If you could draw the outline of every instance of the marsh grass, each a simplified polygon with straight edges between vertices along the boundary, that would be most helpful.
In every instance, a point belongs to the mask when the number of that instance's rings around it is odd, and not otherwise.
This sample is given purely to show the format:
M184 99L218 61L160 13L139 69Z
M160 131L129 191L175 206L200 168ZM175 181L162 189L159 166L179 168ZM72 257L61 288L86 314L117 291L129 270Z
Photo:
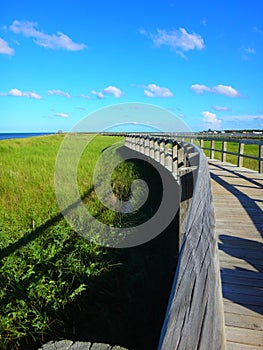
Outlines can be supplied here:
M54 170L57 153L63 139L64 135L54 135L27 139L7 140L0 142L0 349L36 349L48 340L66 338L117 344L136 349L151 349L157 346L177 259L177 238L175 233L178 228L177 217L159 237L141 246L127 249L104 248L86 240L75 233L62 216L56 201L54 186ZM105 148L122 139L118 137L97 136L84 152L79 164L78 173L78 185L82 199L98 219L107 224L126 227L148 219L158 207L162 197L160 179L151 166L136 160L126 161L120 164L112 176L115 192L119 199L129 198L130 185L135 178L144 178L152 189L152 194L143 208L134 215L119 214L105 208L96 197L91 179L96 160Z

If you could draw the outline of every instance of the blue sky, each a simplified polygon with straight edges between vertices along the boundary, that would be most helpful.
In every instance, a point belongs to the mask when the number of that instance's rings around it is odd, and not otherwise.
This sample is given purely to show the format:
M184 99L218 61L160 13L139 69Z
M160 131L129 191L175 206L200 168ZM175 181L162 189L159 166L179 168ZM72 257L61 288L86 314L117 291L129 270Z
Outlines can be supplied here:
M169 111L188 125L191 130L196 131L210 128L215 129L263 128L263 19L263 0L178 1L174 0L92 1L87 0L25 1L0 0L0 132L69 131L80 120L98 109L120 103L134 102L152 104Z

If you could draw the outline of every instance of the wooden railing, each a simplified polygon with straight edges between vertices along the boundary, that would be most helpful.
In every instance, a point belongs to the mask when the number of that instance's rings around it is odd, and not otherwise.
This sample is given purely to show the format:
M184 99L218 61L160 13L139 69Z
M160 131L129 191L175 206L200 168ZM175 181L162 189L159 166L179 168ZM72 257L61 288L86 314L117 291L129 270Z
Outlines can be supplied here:
M173 173L175 177L178 177L182 168L186 166L195 166L197 161L193 158L198 154L193 154L193 146L188 147L187 143L177 141L171 138L165 137L161 137L138 135L127 135L125 139L125 145L130 148L152 158L168 169Z
M213 136L188 135L187 135L176 136L178 140L189 140L190 143L194 143L194 141L198 140L198 146L203 150L209 150L209 159L214 159L215 152L221 153L221 161L226 162L226 154L237 156L237 166L242 167L244 158L256 160L258 163L258 172L263 174L263 139L246 139L229 137ZM258 156L249 155L248 153L245 153L245 145L254 145L258 146ZM228 150L228 144L229 142L238 144L238 152L233 152ZM220 142L222 146L221 149L215 147L215 142ZM210 145L209 147L205 147L204 144L205 141L208 141Z
M179 259L172 288L158 348L159 350L178 349L197 349L210 350L225 349L223 303L217 245L217 240L214 229L214 215L209 172L206 157L200 149L194 145L163 136L127 135L125 141L126 146L151 158L165 166L174 176L182 188L182 196L180 206L180 252Z

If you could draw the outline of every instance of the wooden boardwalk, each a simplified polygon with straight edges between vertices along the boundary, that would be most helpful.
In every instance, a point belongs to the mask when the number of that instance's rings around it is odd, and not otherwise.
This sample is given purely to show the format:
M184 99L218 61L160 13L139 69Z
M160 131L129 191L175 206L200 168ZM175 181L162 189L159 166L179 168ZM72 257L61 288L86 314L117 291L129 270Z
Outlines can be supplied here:
M263 175L256 172L227 163L223 163L216 160L209 160L209 166L211 178L216 221L216 231L218 238L219 254L224 305L225 327L227 350L255 350L263 349L263 211Z

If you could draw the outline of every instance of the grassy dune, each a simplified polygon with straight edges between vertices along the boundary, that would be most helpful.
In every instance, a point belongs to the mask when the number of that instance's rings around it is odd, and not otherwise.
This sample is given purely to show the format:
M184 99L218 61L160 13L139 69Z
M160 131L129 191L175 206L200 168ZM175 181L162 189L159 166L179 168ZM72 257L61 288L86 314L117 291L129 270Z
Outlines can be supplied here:
M177 239L175 233L177 218L159 237L141 246L127 249L107 249L85 240L73 231L60 213L56 200L54 188L54 167L58 150L63 139L63 134L28 139L6 140L0 143L0 349L37 349L40 344L52 339L66 338L117 344L136 349L147 349L156 348L168 299L171 284L176 264L177 250ZM78 175L79 190L85 202L101 221L110 225L128 225L137 221L146 220L159 205L161 194L157 192L160 180L151 167L135 160L127 161L120 164L112 177L116 194L121 199L129 197L130 183L137 178L144 178L154 190L145 207L134 216L117 214L101 205L94 192L91 179L96 160L103 150L122 138L100 136L93 140L91 146L84 152L79 164Z

